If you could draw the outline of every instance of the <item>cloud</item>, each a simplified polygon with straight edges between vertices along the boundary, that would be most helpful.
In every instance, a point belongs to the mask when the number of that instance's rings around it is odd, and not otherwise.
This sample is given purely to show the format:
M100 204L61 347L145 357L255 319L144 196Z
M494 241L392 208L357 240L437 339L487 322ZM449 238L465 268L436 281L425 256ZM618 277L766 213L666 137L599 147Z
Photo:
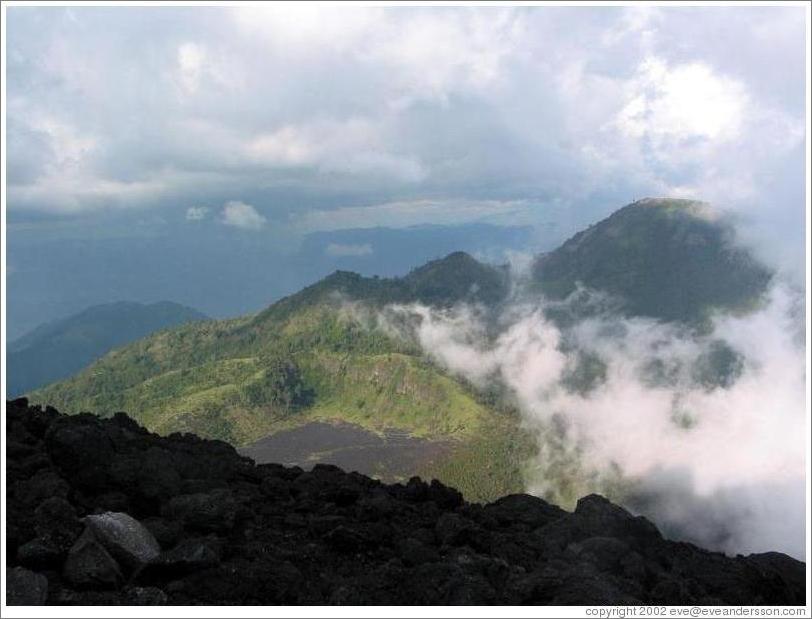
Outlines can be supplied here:
M10 220L108 213L123 209L168 208L179 200L224 201L235 195L266 206L263 214L281 227L308 224L343 226L337 210L350 219L373 205L524 203L521 223L547 222L553 214L571 232L622 205L645 195L679 194L702 198L750 217L766 252L790 265L803 257L805 100L805 11L799 7L273 7L189 8L126 7L108 12L92 7L15 7L9 12L7 45L8 199ZM444 210L421 209L420 223L448 223ZM126 41L141 40L151 53L134 56ZM394 209L382 208L380 220L398 219Z
M221 214L221 222L226 225L248 230L258 230L263 228L268 220L262 215L251 205L238 201L231 201L226 203Z
M749 102L745 87L738 81L718 75L705 63L689 63L670 67L659 58L651 57L644 60L638 68L638 75L632 82L629 95L630 101L623 109L618 120L622 131L636 138L648 138L656 142L658 148L675 146L682 142L694 139L720 140L725 141L739 137L745 112Z
M394 202L354 207L341 207L330 209L307 211L292 218L292 226L306 232L358 228L387 227L400 228L424 224L455 224L482 221L511 224L525 223L530 217L534 204L524 201L478 200L416 200Z
M329 243L325 248L325 253L330 256L339 257L345 257L349 256L356 257L371 255L374 251L370 243L361 244L351 244Z
M497 81L503 64L515 50L524 36L522 15L514 9L447 11L360 9L342 9L310 7L267 7L258 11L252 7L234 11L235 22L243 33L253 36L272 53L304 55L307 60L323 55L355 60L359 69L377 78L385 74L387 81L378 83L388 106L401 107L425 100L445 102L455 90L482 90Z
M442 311L418 305L389 307L380 317L392 332L415 339L425 352L447 369L483 387L495 382L504 386L520 410L526 426L538 439L539 455L527 481L529 491L565 505L589 492L601 492L654 518L669 534L731 553L780 550L802 558L804 554L805 472L805 352L794 307L796 294L778 286L765 307L746 316L720 315L710 333L701 336L681 327L640 318L625 319L606 312L562 330L544 316L548 301L521 301L522 296L494 317L466 305ZM720 350L732 351L734 362L724 370L710 370L709 359L719 359ZM604 368L586 381L583 357L599 360ZM719 380L708 380L717 371Z
M248 161L265 166L289 168L314 168L323 173L382 176L387 179L410 183L424 180L426 173L420 162L416 159L387 152L382 126L366 119L352 118L341 121L321 121L297 125L287 125L272 132L263 133L251 139L244 147Z
M187 42L179 46L177 55L178 67L182 86L188 93L193 94L198 90L199 84L206 60L206 54L204 49L198 44Z
M186 220L191 221L199 221L204 219L208 216L209 208L207 207L189 207L186 212Z

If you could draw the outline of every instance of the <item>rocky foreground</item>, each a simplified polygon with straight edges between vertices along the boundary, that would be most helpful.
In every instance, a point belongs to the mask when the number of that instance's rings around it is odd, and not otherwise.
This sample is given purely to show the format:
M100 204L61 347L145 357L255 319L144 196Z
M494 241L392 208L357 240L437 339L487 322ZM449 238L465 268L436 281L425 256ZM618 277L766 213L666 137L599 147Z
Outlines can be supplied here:
M777 552L731 558L663 538L654 525L593 494L580 500L573 514L528 495L511 495L486 506L466 503L458 492L435 481L428 484L415 477L406 484L386 485L364 476L321 464L309 472L277 465L256 465L225 443L176 434L163 438L148 432L122 413L106 421L91 415L65 416L50 408L42 410L19 400L7 404L7 588L9 604L583 604L805 604L805 564Z

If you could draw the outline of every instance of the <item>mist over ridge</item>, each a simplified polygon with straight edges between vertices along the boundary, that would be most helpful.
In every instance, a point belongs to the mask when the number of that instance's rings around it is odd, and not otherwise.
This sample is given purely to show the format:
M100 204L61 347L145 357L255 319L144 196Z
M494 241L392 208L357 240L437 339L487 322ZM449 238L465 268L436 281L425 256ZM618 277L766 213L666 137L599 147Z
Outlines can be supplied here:
M588 288L579 281L566 295L546 296L535 283L544 277L545 260L517 257L511 270L511 296L496 308L461 303L444 309L421 304L393 305L381 311L380 321L394 332L417 343L444 368L486 390L496 389L521 411L524 425L537 437L537 456L525 474L527 490L561 505L571 505L582 495L596 491L649 515L671 535L730 553L763 551L772 547L801 558L805 551L805 371L803 294L756 262L731 234L718 237L720 223L708 206L684 211L701 222L698 229L675 228L680 239L694 238L683 251L703 246L702 229L708 221L715 232L711 278L730 276L702 300L707 303L731 285L730 308L708 311L708 307L686 305L675 322L672 307L665 307L662 317L639 315L639 307L622 296ZM650 201L639 201L576 236L553 253L566 257L603 234L618 239L635 231L615 222L623 211L651 207ZM717 260L721 254L743 272L730 274Z

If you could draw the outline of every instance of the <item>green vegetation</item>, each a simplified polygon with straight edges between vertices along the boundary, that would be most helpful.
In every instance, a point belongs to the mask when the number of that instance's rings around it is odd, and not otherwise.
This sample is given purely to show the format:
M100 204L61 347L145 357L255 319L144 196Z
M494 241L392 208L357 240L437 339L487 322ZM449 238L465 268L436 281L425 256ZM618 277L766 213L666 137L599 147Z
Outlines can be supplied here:
M343 421L377 433L395 429L432 440L450 441L454 448L429 474L453 485L468 489L473 498L492 499L522 487L522 458L528 454L529 442L522 440L516 415L506 415L468 385L449 377L425 359L415 344L392 337L376 326L373 309L388 303L419 301L440 305L462 300L496 303L507 293L505 274L461 253L430 263L395 281L339 272L256 315L234 320L199 322L164 331L116 350L72 378L29 394L33 402L48 403L70 414L87 410L106 417L121 409L152 430L164 434L181 431L244 445L278 431L314 421Z
M620 299L627 314L700 324L716 309L739 310L749 309L762 295L771 279L771 273L753 259L747 251L735 246L732 229L704 204L686 200L647 199L626 206L602 221L577 234L552 253L539 257L534 266L534 278L545 294L561 300L574 292L579 284L615 295Z
M476 435L483 420L488 417L489 411L481 405L455 381L440 373L417 357L395 353L378 355L313 355L310 360L309 374L319 398L309 413L311 419L346 421L380 433L387 428L407 429L413 435L428 438L463 438Z
M505 495L527 491L525 482L530 461L537 453L537 448L531 434L521 428L516 416L494 415L483 424L478 433L455 449L449 457L426 467L417 473L426 478L437 478L441 480L453 480L454 486L463 493L467 500L474 502L488 502Z
M151 333L192 321L204 321L207 317L193 309L169 302L163 302L146 305L128 302L118 302L113 304L94 306L66 319L44 325L8 345L8 394L13 396L53 382L71 375L101 357L113 348L135 341Z
M481 264L466 254L455 253L394 279L368 278L340 271L256 314L233 320L196 322L158 333L112 352L74 377L29 394L33 403L50 404L69 414L87 410L105 416L122 409L151 430L165 434L182 430L242 446L279 431L318 421L353 423L376 434L396 430L454 446L413 473L436 478L461 489L470 500L487 501L525 488L525 479L540 484L534 489L567 506L588 488L603 487L615 497L624 490L620 471L586 472L579 454L561 441L554 423L530 430L523 427L500 380L478 388L447 374L427 360L416 343L395 336L379 322L379 309L389 304L419 302L442 308L464 300L494 308L506 299L509 289L506 270ZM629 206L573 237L556 251L540 258L534 266L534 281L548 296L568 301L547 306L548 316L563 327L621 301L627 313L701 325L715 308L742 310L758 302L772 275L745 252L733 246L729 230L710 216L703 205L687 201L645 200ZM695 362L693 380L708 389L729 384L742 370L738 353L721 343ZM572 393L588 394L605 381L607 368L599 357L581 352L566 372L562 385ZM650 384L670 384L689 370L655 361L643 370ZM610 293L608 300L585 291L580 285ZM683 425L693 423L688 410L675 421ZM574 349L563 328L563 348ZM557 480L547 489L542 481Z
M272 305L261 313L257 319L260 323L270 320L282 320L295 314L302 309L325 303L339 303L343 299L365 302L369 306L380 307L387 304L417 302L435 306L449 306L461 301L477 302L492 306L502 301L508 293L509 285L507 271L483 264L463 252L455 252L442 259L433 261L413 270L404 277L388 279L375 277L367 278L352 272L338 271L309 287Z

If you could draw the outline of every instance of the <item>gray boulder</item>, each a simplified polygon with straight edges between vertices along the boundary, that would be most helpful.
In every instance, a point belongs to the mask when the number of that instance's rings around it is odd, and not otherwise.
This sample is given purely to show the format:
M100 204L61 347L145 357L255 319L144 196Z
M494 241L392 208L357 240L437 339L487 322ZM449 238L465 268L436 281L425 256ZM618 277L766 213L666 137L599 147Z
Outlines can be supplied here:
M124 566L131 570L135 570L156 558L160 553L160 547L154 536L146 527L126 513L118 512L107 512L102 514L88 516L83 520L96 538L115 559Z

